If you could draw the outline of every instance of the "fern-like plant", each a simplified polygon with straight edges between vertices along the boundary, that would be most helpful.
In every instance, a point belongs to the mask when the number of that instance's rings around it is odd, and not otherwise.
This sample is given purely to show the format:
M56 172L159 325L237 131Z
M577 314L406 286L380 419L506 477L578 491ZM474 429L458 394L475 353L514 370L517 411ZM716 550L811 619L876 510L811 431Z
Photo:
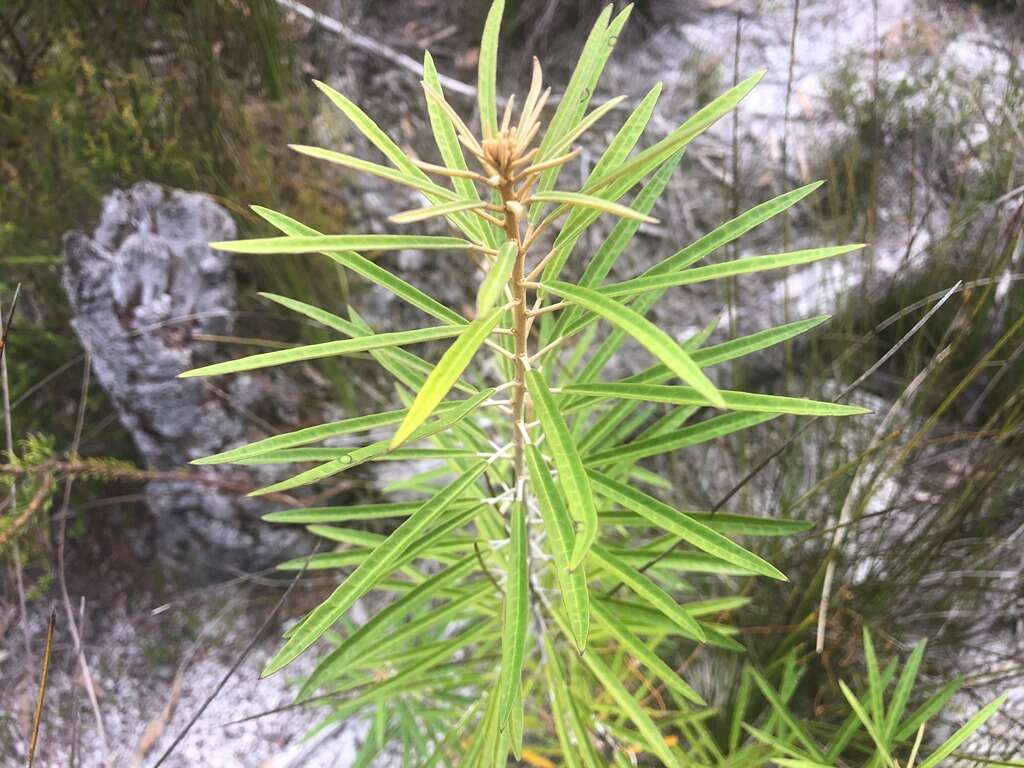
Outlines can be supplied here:
M388 162L384 165L327 149L295 146L302 153L417 190L427 206L391 217L397 225L443 217L454 236L322 234L281 213L255 207L283 236L212 244L216 248L247 254L320 253L420 310L427 322L419 329L377 333L352 309L347 319L291 298L267 294L268 299L340 333L340 340L255 355L186 372L184 376L213 376L338 355L368 353L393 378L402 409L356 417L268 438L196 462L314 464L256 493L287 491L323 481L367 462L435 460L442 468L403 481L418 500L286 510L268 515L272 522L305 525L339 548L283 564L282 569L346 572L334 592L292 628L263 674L277 673L317 644L331 649L304 683L299 699L327 709L321 727L375 711L362 765L388 742L400 742L407 765L500 766L510 752L533 766L632 765L641 753L668 766L726 764L726 751L741 749L739 724L720 749L703 725L714 711L657 651L663 643L744 650L720 617L744 604L745 597L678 600L680 594L721 573L786 579L777 568L729 537L783 536L807 528L801 521L678 510L657 496L683 479L658 476L639 462L747 429L782 415L853 417L865 409L830 402L720 390L706 369L794 338L824 321L817 316L709 345L711 328L681 343L645 318L661 295L680 286L820 260L855 250L859 245L818 248L697 266L702 259L805 198L820 185L812 183L751 208L628 281L605 280L658 200L689 144L741 101L764 75L759 72L727 91L662 139L637 150L662 88L655 85L627 117L578 190L559 187L560 171L579 155L572 145L593 124L612 115L621 97L586 111L598 78L630 13L604 10L589 36L572 79L553 113L537 62L522 106L496 99L497 47L504 0L495 0L487 19L479 57L479 133L472 131L446 100L431 57L425 57L423 87L441 163L424 163L408 155L352 101L321 82L316 84ZM467 317L362 255L401 248L451 251L453 272L475 263L482 271L474 316ZM628 338L649 351L653 365L625 379L606 381L604 369ZM768 699L778 710L757 732L768 739L803 737L782 702ZM349 610L371 591L392 596L386 606L359 627L347 620ZM596 253L578 253L576 244L601 215L618 219ZM774 748L750 737L754 747L728 765L762 765ZM436 364L415 355L409 345L451 339ZM314 447L319 441L360 433L375 436L359 448ZM400 521L387 536L347 524L382 519ZM816 759L823 751L799 743L779 757ZM571 258L584 266L576 283L561 279ZM652 404L667 406L663 415L651 421Z

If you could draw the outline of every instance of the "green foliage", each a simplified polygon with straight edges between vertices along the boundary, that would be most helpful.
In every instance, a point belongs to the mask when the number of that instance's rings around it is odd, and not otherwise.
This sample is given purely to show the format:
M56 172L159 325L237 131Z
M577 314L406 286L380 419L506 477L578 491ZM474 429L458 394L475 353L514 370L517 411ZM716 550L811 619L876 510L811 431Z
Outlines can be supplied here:
M334 591L291 629L263 674L278 673L315 646L331 646L299 693L322 713L320 728L358 714L373 718L371 758L386 740L398 741L414 765L501 766L511 754L534 766L627 765L650 758L668 766L848 765L889 766L956 689L950 686L906 716L921 653L915 651L887 699L896 664L880 670L873 646L867 643L868 696L843 688L852 714L839 726L806 720L792 703L803 673L792 649L771 669L745 668L733 712L717 710L669 660L671 653L744 652L728 616L748 604L747 597L716 594L724 576L786 576L736 537L783 536L805 527L797 521L679 509L654 495L676 484L637 462L754 428L767 420L795 415L854 417L865 410L829 402L720 390L705 370L791 339L823 322L817 317L708 345L712 327L681 344L645 317L661 295L677 286L837 256L859 246L842 246L693 267L698 261L802 199L818 185L809 185L752 208L651 268L637 280L607 287L602 281L650 211L687 145L739 103L762 76L754 75L720 96L661 140L634 154L658 91L633 112L578 190L556 190L559 169L576 157L567 149L579 132L608 109L585 110L627 15L601 14L544 137L538 138L543 104L539 66L517 122L511 101L500 114L495 90L498 30L503 3L492 5L480 53L481 138L473 134L442 95L429 57L425 85L432 129L445 166L416 163L350 100L325 86L321 88L394 168L310 147L300 151L418 189L430 206L396 220L412 223L432 213L446 218L460 236L324 235L269 210L261 211L284 235L214 245L242 253L324 253L442 323L422 330L455 339L434 366L401 345L426 340L419 330L376 334L353 313L348 321L302 302L275 296L275 301L350 338L259 356L266 365L362 349L395 378L395 397L409 408L309 428L238 448L200 462L317 464L257 493L306 487L365 462L435 459L438 468L402 481L413 502L290 510L269 515L271 522L304 525L339 548L282 564L282 569L347 570ZM466 318L354 253L404 247L451 249L450 258L479 259L486 275L476 318ZM602 214L620 219L600 250L600 263L577 284L558 279L579 240ZM655 366L618 382L601 382L608 362L626 340L636 341L656 358ZM369 592L388 594L389 603L351 632L342 619ZM945 758L999 706L998 699L925 760L932 766ZM341 525L390 516L400 523L385 536ZM314 447L326 437L369 432L360 448ZM198 377L249 369L252 357L186 373ZM641 430L649 408L668 406L656 426ZM613 329L601 342L584 328L605 322ZM631 206L622 200L644 184Z

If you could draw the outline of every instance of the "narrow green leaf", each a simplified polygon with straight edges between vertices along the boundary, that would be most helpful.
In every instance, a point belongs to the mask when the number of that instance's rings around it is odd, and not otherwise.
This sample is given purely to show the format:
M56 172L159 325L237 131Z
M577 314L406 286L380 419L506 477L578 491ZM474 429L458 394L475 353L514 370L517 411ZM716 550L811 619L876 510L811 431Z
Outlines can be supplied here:
M961 677L956 677L946 683L915 710L905 721L901 722L895 733L895 738L897 743L904 741L914 735L920 726L939 713L963 685L965 680Z
M574 759L568 756L579 752L579 756L586 768L602 768L604 762L599 757L590 736L590 731L578 708L574 707L569 682L558 659L558 652L550 635L546 632L541 639L544 644L544 669L552 695L552 712L557 723L564 723L567 718L575 739L575 744L565 755L565 766L571 765ZM555 621L559 618L556 612Z
M833 247L810 249L792 252L752 257L681 271L643 276L622 282L609 284L600 289L601 293L610 298L620 298L653 291L659 291L672 287L692 284L768 270L809 263L844 254L864 248L863 243Z
M248 254L294 254L339 251L375 251L412 249L427 250L465 249L474 247L473 243L457 237L420 235L351 235L289 236L208 243L209 247L230 252Z
M662 86L659 82L645 96L641 102L625 121L595 165L588 178L587 184L591 185L595 180L618 167L632 150L645 129L660 96ZM557 278L584 230L599 216L599 212L592 209L576 208L570 214L555 241L558 252L545 268L543 275L544 281L551 281ZM538 206L531 210L531 216L540 214L542 208ZM542 338L543 343L550 339ZM608 200L609 194L603 195ZM673 162L678 163L678 158Z
M266 522L286 524L325 524L386 519L406 517L419 508L421 502L380 503L288 509L269 513L261 517ZM453 503L451 508L455 510L462 507L479 505L474 499Z
M694 619L666 592L649 577L628 565L617 556L596 545L591 548L591 556L607 571L673 622L688 636L700 642L705 642L705 634L699 623ZM585 658L594 654L584 654Z
M748 428L775 418L772 414L734 412L711 418L697 424L681 429L677 433L629 443L596 453L586 459L585 463L589 465L598 465L630 459L638 459L673 451L701 443Z
M568 149L574 141L585 133L604 116L625 100L625 96L619 96L607 100L584 117L555 144L547 152L547 157L556 158Z
M314 80L314 85L331 100L369 141L381 151L394 166L414 176L425 176L422 172L413 162L374 122L371 118L349 99L323 82Z
M575 570L584 560L598 533L598 517L589 480L574 442L562 415L558 410L554 400L540 372L533 370L527 372L526 381L531 398L559 474L559 483L563 490L570 513L580 526L574 541L570 561L570 570Z
M640 222L636 220L624 219L619 220L588 263L578 284L586 287L593 287L601 284L639 228ZM641 214L648 214L660 198L666 186L682 157L681 152L662 165L650 180L639 192L631 204L631 208ZM581 312L580 307L574 306L560 315L555 326L554 336L560 335Z
M659 142L639 153L631 160L622 164L615 170L603 176L592 185L589 183L585 185L583 191L591 193L604 188L623 178L642 176L689 143L739 104L766 74L766 70L762 70L742 81L706 105L680 126Z
M577 735L576 744L572 741L567 725L570 715L566 692L569 684L558 661L554 647L546 633L542 640L544 647L542 662L547 686L550 696L552 710L551 714L562 756L565 762L565 768L583 768L583 762L587 762L587 768L596 764L588 753L589 741L585 732L581 735Z
M499 249L496 259L491 265L477 292L476 305L477 317L481 316L490 311L500 296L503 289L508 283L515 260L518 253L518 244L513 241L506 241Z
M658 223L657 219L638 212L631 208L596 197L581 193L562 191L537 192L530 198L537 202L550 202L563 204L572 207L583 207L590 208L624 218L647 223Z
M714 513L686 510L685 514L718 532L740 535L769 537L786 536L804 532L813 528L815 523L809 521L741 515L726 513ZM602 522L608 525L648 526L649 522L644 518L631 512L602 512L598 515Z
M324 254L342 266L391 292L426 313L448 324L464 324L468 322L464 317L370 260L352 251L343 251ZM351 324L335 316L304 303L270 294L260 294L351 336L363 335L350 329ZM299 236L321 236L318 232L285 215L257 206L253 206L254 211L286 235Z
M786 576L771 564L740 546L731 540L694 519L653 497L595 471L588 472L593 485L598 493L644 517L654 525L684 540L693 546L725 561L778 580L787 581Z
M862 636L866 666L868 675L868 699L872 717L876 724L883 723L883 692L880 682L880 671L874 645L866 623L862 628Z
M587 107L605 62L611 51L614 40L609 41L609 22L613 8L609 4L602 11L591 29L566 88L539 146L538 162L554 157L550 153L564 135L579 122ZM559 166L548 170L542 174L537 187L540 192L552 188L560 171ZM531 207L529 218L530 224L536 224L540 213L540 206Z
M935 768L959 746L976 731L1001 708L1010 694L1004 693L991 702L971 718L965 725L960 728L925 760L917 768Z
M319 147L294 144L288 144L289 148L298 153L357 171L367 173L439 198L443 200L455 199L455 194L430 180L421 173L417 175L401 171L347 154Z
M442 513L477 480L487 467L486 462L478 462L444 490L426 502L397 528L340 586L304 620L298 631L291 635L285 644L264 668L261 676L265 677L281 669L290 663L313 644L325 632L364 594L389 573L394 563L416 538L421 536Z
M819 188L825 182L816 181L777 196L748 210L724 223L667 259L654 265L643 273L642 277L676 272L685 268L721 247L733 241L766 221L787 210Z
M195 465L204 465L230 463L254 457L273 451L290 448L334 437L366 431L379 427L399 423L406 413L405 409L345 419L266 438L239 447L190 462Z
M456 130L439 105L432 99L427 98L426 102L430 121L436 144L446 167L450 169L464 171L468 170ZM434 62L429 52L424 52L424 83L436 93L443 96L443 91ZM469 178L454 177L452 183L459 198L480 200L479 192Z
M463 333L467 326L440 326L407 331L378 334L374 336L327 342L254 355L231 361L209 365L180 373L177 378L188 378L229 374L303 361L350 354L386 347L413 344L453 337Z
M481 345L497 324L502 314L500 310L494 310L490 315L476 320L464 328L458 338L446 351L419 391L405 418L400 425L390 443L392 450L402 445L431 414L456 383Z
M878 725L865 709L859 700L841 679L839 685L842 693L868 733L886 764L893 766L893 759L887 745L884 736L878 731Z
M787 209L819 187L822 182L816 182L770 200L751 209L720 226L672 256L647 270L642 277L681 270L718 248L734 240L760 224ZM585 381L593 380L616 352L626 338L624 332L617 330L604 341L596 354L594 354L579 378ZM662 292L653 292L637 298L632 306L639 314L644 315L651 309L661 296ZM553 268L545 271L543 282L550 282L558 272ZM577 325L566 332L575 332L581 326Z
M525 652L528 615L528 601L527 597L528 579L527 539L525 504L521 502L512 504L510 519L511 539L506 586L502 640L502 651L499 684L499 729L503 731L508 724L512 708L516 700L516 693L521 687L521 677Z
M927 639L923 639L915 647L902 671L898 680L886 714L885 725L885 734L888 739L894 735L896 728L904 714L914 685L927 643Z
M775 345L804 333L820 325L829 319L829 315L822 315L777 326L724 342L697 350L692 355L695 362L702 367L707 367L744 356Z
M485 208L485 204L481 201L465 200L456 200L442 204L423 207L403 212L390 216L389 220L395 223L413 223L440 216L447 216L454 213Z
M571 520L539 449L534 445L528 445L526 451L530 485L537 499L544 526L545 540L554 560L556 576L576 649L581 654L586 650L590 627L589 606L589 593L584 565L570 569L574 535Z
M795 718L777 692L754 668L749 667L749 673L755 683L771 706L775 714L792 732L795 737L811 755L815 761L824 762L824 757L820 749L805 729Z
M623 548L613 548L608 550L626 564L641 567L658 557L657 564L653 566L654 570L727 575L736 575L753 576L758 574L748 568L730 563L707 553L675 550L666 551L674 542L682 540L675 537L665 538L665 545L661 547Z
M719 390L725 408L735 411L818 416L848 416L869 413L867 408L799 398ZM658 385L650 384L595 383L562 387L561 394L603 398L619 398L682 405L710 406L708 399L690 387Z
M583 661L602 686L614 700L623 713L636 726L643 738L647 748L653 753L667 766L674 768L680 768L680 764L671 750L666 744L663 736L654 722L629 691L623 686L618 677L596 653L583 654Z
M728 744L729 752L737 752L744 722L746 718L746 712L750 697L752 682L748 664L744 664L742 670L738 687L733 702L733 709L730 721Z
M250 493L249 496L259 496L288 490L321 481L366 462L374 460L389 452L390 448L390 438L355 449L319 466ZM417 429L409 439L413 442L443 432L455 426L495 392L493 388L483 391L472 397L456 402L450 411L446 410L443 415Z
M668 367L685 382L694 388L716 407L724 408L725 404L717 389L683 348L662 330L633 310L606 298L595 290L556 281L547 287L564 298L577 304L605 319L631 336Z
M496 76L500 28L505 4L505 0L493 0L487 16L479 48L478 87L479 109L482 134L486 140L497 136L498 130L497 117Z
M706 701L688 684L643 641L635 635L603 606L600 601L595 601L593 608L594 613L610 634L616 638L623 648L661 680L673 691L684 699L701 706L706 706Z

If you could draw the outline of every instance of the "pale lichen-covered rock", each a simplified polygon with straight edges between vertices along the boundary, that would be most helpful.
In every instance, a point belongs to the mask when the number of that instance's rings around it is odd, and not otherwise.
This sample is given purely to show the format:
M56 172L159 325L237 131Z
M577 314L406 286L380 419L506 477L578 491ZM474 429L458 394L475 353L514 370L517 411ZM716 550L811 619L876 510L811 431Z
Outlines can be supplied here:
M194 458L223 450L242 441L247 423L242 415L264 390L260 381L245 375L209 383L199 379L176 379L179 372L213 360L217 356L206 336L231 332L236 288L229 255L209 249L207 242L235 238L236 226L226 211L205 195L163 188L145 181L107 196L99 224L91 237L78 231L64 236L64 282L74 315L72 326L90 352L94 374L109 397L122 425L130 432L142 462L151 469L179 470ZM254 547L270 529L258 520L259 505L211 486L193 482L150 482L145 498L159 520L161 552L174 556L204 553L201 560L211 560L207 544L244 558L261 557ZM228 479L223 469L209 468L202 470L209 480Z

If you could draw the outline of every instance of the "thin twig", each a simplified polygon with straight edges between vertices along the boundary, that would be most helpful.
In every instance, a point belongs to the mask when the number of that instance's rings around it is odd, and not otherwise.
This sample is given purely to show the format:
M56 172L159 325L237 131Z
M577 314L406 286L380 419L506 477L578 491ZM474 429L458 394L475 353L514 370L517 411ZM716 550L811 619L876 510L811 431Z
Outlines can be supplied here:
M36 514L43 505L54 485L53 475L46 475L36 493L30 501L14 520L10 522L0 534L0 549L16 535L21 528Z
M64 491L58 529L57 552L58 580L68 625L74 644L74 652L77 657L86 691L94 714L100 746L106 763L109 755L109 748L100 708L88 664L85 655L66 584L65 559L65 547L67 523L72 488L75 476L69 474L65 480ZM84 424L85 410L90 382L91 360L91 350L87 344L85 348L83 375L77 418L70 454L73 458L77 456Z
M204 701L153 766L153 768L159 768L183 740L194 725L248 656L261 638L280 609L284 604L294 588L305 572L313 556L319 551L321 545L319 541L307 558L302 567L296 574L285 591L267 616L250 641L231 667Z
M33 720L33 724L27 758L27 767L32 767L41 724L53 643L53 638L56 621L56 607L52 607L48 623L47 633L42 664L39 690Z
M277 0L278 4L311 21L315 24L344 38L347 42L355 47L385 59L412 72L418 77L424 77L423 65L413 58L369 37L356 32L340 21L334 18L314 10L305 4L296 0ZM475 98L478 90L471 85L450 77L438 74L438 79L448 90Z
M834 398L831 402L839 402L855 391L916 334L959 288L959 280L929 312L868 369ZM777 457L783 453L812 425L821 417L812 417L805 422L786 440L753 468L712 507L711 514L715 514L744 487ZM660 554L644 563L638 570L644 572L678 549L684 542L679 540ZM609 591L607 595L614 595L623 586L619 583Z
M6 354L5 356L6 343L13 319L13 307L16 302L12 301L12 309L0 333L0 339L4 343L0 347L0 389L4 418L4 431L6 451L10 462L15 461L12 418L12 412ZM20 549L16 538L13 543L14 568L25 654L25 663L28 664L31 657L31 636L28 618ZM16 514L17 498L17 480L12 477L9 484L11 515ZM15 301L20 293L20 283L13 297ZM2 317L2 305L0 305L0 317Z

